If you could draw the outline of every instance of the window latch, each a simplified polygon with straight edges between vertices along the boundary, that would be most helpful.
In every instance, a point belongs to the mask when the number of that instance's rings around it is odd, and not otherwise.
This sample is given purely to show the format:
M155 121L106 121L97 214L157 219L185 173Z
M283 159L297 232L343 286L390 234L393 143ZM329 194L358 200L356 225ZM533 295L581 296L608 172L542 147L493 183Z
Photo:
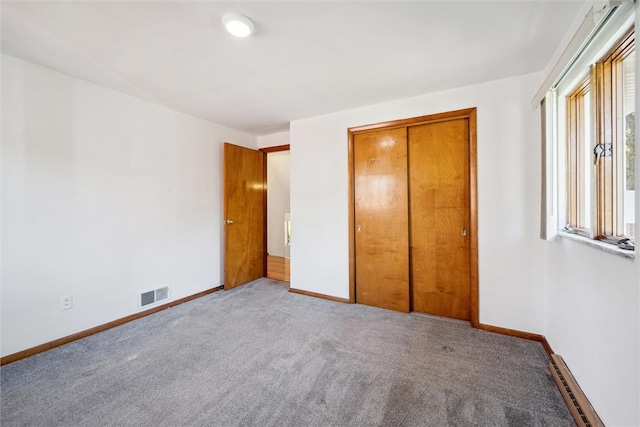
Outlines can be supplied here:
M600 158L603 157L611 157L612 155L612 144L608 143L604 144L600 144L596 145L593 151L595 158L594 164L597 164Z

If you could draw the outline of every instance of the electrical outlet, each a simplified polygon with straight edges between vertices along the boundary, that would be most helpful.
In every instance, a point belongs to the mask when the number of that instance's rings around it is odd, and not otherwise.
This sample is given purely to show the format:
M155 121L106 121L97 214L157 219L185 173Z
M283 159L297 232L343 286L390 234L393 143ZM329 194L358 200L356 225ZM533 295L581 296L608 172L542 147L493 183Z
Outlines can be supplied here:
M72 295L68 295L60 298L60 304L61 310L68 310L72 308L73 306L73 297Z

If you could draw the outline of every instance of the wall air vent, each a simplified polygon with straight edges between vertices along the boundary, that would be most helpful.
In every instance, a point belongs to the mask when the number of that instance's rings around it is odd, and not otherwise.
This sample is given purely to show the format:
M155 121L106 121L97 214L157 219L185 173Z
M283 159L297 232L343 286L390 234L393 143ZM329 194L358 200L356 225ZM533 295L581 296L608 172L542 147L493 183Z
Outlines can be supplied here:
M156 289L142 292L139 294L138 305L140 308L149 306L169 299L169 288L170 287L166 286L161 288Z

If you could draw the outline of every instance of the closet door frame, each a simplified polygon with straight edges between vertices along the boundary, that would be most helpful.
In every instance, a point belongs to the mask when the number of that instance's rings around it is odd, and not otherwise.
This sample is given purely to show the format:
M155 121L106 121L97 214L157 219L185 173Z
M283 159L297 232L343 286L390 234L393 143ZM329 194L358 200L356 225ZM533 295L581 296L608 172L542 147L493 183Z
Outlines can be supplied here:
M479 299L478 276L478 220L477 197L477 152L476 129L476 107L465 109L405 119L384 122L349 128L348 133L349 203L349 303L356 303L355 294L356 285L355 274L356 269L355 256L355 202L354 151L354 135L370 131L406 127L464 118L468 119L469 125L469 179L470 211L470 228L469 232L470 244L470 292L471 326L479 328Z

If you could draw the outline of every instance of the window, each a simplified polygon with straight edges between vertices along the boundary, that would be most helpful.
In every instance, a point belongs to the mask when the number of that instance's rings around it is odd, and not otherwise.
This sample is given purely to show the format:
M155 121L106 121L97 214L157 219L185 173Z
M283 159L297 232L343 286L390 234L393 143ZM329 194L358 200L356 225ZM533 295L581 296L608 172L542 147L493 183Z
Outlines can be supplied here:
M588 235L591 231L591 188L593 139L591 133L591 115L592 117L590 79L588 78L579 84L577 88L567 97L567 117L569 162L567 179L568 185L568 199L567 204L568 222L578 233Z
M623 228L624 236L632 239L635 234L635 122L635 50L633 50L621 61L621 69L622 79L623 133L621 137L624 148L622 149L624 170L623 177L624 182L623 187L624 191L623 218L624 230Z
M573 232L588 237L614 243L623 238L635 239L635 48L634 33L631 29L623 37L619 38L607 52L590 65L582 77L565 91L559 102L565 102L567 158L566 195L567 223Z

